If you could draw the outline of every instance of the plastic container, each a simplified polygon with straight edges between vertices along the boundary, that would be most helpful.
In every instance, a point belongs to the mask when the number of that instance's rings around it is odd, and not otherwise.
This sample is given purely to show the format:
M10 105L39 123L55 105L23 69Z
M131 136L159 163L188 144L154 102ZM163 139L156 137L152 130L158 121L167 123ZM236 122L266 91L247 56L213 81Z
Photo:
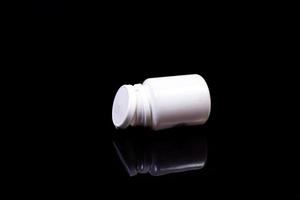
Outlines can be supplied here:
M208 87L204 79L199 74L188 75L172 76L146 79L143 84L127 85L121 86L117 92L113 103L112 116L113 122L116 128L126 128L129 126L141 126L150 127L154 130L158 130L183 125L198 125L203 124L208 120L211 109L211 100Z

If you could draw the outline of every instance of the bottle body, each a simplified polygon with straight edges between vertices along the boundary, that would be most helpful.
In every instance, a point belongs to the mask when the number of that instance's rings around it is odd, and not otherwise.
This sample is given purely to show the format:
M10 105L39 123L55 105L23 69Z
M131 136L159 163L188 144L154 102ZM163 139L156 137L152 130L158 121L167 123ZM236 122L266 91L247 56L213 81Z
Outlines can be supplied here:
M153 78L147 79L143 84L147 89L149 93L151 105L152 113L152 128L156 130L168 128L175 126L182 125L195 125L204 124L208 119L210 112L211 107L211 103L209 91L205 81L201 76L194 74L196 75L170 76L172 77Z
M211 101L208 87L204 79L199 75L193 74L191 75L169 76L170 77L150 78L145 80L143 84L137 84L133 86L127 85L121 87L118 92L115 99L113 109L113 120L116 127L125 128L129 125L135 126L139 125L148 126L155 130L165 129L181 125L195 125L204 124L209 118L211 106ZM123 120L118 120L126 123L115 123L120 111L121 110ZM117 97L120 90L129 94L122 97ZM125 103L126 105L121 105Z

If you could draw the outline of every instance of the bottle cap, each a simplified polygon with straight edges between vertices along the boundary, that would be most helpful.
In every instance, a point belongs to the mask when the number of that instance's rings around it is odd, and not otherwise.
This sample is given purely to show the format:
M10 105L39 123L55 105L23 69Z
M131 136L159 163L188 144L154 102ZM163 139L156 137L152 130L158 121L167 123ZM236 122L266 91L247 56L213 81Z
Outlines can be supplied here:
M127 128L132 120L135 114L136 108L136 95L134 89L132 85L123 85L118 90L114 99L112 113L112 118L114 125L118 128Z

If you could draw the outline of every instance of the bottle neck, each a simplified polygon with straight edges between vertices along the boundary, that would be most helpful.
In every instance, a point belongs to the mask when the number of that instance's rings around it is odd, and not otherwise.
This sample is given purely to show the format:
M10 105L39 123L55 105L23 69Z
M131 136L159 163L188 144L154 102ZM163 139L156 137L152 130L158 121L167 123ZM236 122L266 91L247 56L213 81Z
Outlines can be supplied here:
M148 92L144 85L140 84L134 84L133 87L135 95L136 101L136 106L134 115L132 120L130 123L131 126L142 126L147 127L152 125L152 121L151 106L150 104Z

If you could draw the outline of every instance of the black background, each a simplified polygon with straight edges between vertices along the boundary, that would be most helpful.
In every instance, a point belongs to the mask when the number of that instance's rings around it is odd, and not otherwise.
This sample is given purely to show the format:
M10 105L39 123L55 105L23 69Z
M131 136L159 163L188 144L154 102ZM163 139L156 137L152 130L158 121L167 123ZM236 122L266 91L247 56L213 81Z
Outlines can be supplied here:
M43 1L37 0L32 0L32 13L30 13L34 16L64 16L65 10L65 4L64 0L41 0Z
M296 121L292 114L296 113L297 77L292 69L293 63L291 59L295 54L292 50L293 41L284 32L293 33L289 25L280 21L280 17L266 15L260 11L255 14L245 9L226 10L220 5L209 7L198 5L162 4L152 5L110 5L86 4L63 2L63 10L61 4L53 5L55 16L51 15L52 9L47 9L47 15L42 17L35 11L32 20L32 50L30 60L30 92L35 98L31 103L35 109L33 113L36 132L32 133L32 160L38 163L33 169L33 174L37 174L36 182L47 182L54 191L99 195L109 193L109 198L118 198L118 194L126 198L191 198L232 196L241 198L250 196L275 195L295 196L298 192L299 173ZM112 134L123 134L116 130L111 121L111 107L115 93L121 85L140 83L148 77L198 73L205 78L210 88L212 101L212 112L208 123L201 127L179 128L180 133L198 132L208 137L209 154L207 167L202 171L156 177L141 175L129 179L112 146ZM135 132L143 132L143 130L130 128L126 133ZM34 10L41 8L35 4ZM58 5L60 13L56 11Z

